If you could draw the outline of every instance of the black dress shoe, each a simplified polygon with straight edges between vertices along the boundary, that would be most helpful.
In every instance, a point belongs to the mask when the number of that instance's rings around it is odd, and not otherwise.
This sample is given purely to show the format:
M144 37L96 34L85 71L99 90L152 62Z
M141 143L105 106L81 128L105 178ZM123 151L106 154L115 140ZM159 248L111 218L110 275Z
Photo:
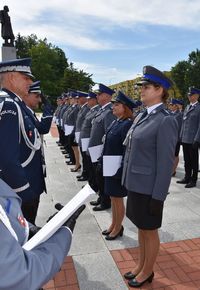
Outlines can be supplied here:
M110 208L112 206L98 205L94 207L93 210L94 211L102 211Z
M185 188L191 188L196 187L196 182L191 182L193 181L189 182L189 183L185 185Z
M108 240L114 240L118 237L120 236L121 238L123 235L124 227L122 226L119 232L114 236L106 235L105 239Z
M189 182L189 180L185 178L184 178L181 180L176 181L176 183L183 184L188 184Z
M78 177L77 181L85 181L89 180L85 177L83 176L79 178Z
M92 206L96 206L100 204L100 198L99 198L95 201L91 201L90 203Z
M137 275L133 274L130 270L128 273L127 271L124 275L124 278L128 280L134 279L136 276Z
M76 178L78 179L82 177L82 173L81 175L77 175Z
M71 169L71 172L76 172L80 171L81 167L81 165L78 166L78 167Z
M128 284L130 287L139 288L144 284L147 282L151 283L153 279L154 275L154 272L152 272L152 273L148 278L141 282L139 282L135 279L137 278L131 279L133 280L128 281Z
M111 232L112 231L105 230L103 232L102 230L102 235L105 235L106 236L110 234Z
M75 165L75 162L70 161L66 161L66 164L69 165Z

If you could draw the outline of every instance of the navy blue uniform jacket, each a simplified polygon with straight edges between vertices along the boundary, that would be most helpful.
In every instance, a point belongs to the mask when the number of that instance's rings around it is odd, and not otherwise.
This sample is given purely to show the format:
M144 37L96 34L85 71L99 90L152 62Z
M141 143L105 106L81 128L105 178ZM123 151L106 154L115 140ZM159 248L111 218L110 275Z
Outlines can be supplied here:
M0 141L0 174L2 179L22 198L23 202L28 202L39 196L42 192L46 190L42 166L43 164L43 157L41 151L41 141L34 116L21 99L13 93L5 89L2 89L8 94L7 98L4 98L3 106L0 113L0 132L1 136Z

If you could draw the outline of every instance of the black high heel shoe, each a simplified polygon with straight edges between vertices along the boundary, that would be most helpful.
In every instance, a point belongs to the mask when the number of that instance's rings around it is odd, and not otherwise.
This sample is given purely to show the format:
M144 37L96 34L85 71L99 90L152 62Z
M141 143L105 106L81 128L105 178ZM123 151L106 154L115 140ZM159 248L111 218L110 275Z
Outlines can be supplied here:
M132 280L133 279L136 277L136 274L134 274L130 271L128 273L127 271L124 275L124 278L128 280Z
M105 235L106 236L110 234L111 232L112 231L105 230L103 232L102 230L102 235Z
M154 277L154 272L152 272L152 273L148 278L141 282L139 282L135 279L137 278L131 279L133 280L128 281L128 284L130 287L139 288L144 284L147 282L151 283Z
M78 166L78 167L71 169L71 172L76 172L80 171L81 167L81 165Z
M110 234L106 235L105 239L108 240L115 240L118 236L122 237L123 235L124 227L122 226L119 232L114 236L112 236L108 235Z

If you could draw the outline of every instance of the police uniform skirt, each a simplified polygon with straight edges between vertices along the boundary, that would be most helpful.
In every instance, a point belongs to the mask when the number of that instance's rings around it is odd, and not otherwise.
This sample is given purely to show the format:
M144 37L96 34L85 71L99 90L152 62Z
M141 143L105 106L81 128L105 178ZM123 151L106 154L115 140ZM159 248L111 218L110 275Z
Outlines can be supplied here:
M127 191L121 184L121 178L108 177L104 177L104 191L105 195L107 195L115 197L123 197L127 196Z
M151 215L149 212L149 204L151 199L151 195L149 195L128 191L127 205L126 210L126 215L137 227L137 228L145 230L152 230L160 228L162 223L162 212L158 215Z
M69 142L70 146L76 147L77 146L78 146L77 142L75 140L75 133L73 133L69 135Z

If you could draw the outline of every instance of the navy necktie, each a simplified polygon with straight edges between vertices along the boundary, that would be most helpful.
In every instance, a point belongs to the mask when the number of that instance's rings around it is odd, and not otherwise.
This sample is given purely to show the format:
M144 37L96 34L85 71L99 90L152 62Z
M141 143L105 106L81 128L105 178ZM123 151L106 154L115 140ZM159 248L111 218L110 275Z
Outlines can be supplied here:
M146 108L141 116L140 120L144 119L148 114L148 112Z

